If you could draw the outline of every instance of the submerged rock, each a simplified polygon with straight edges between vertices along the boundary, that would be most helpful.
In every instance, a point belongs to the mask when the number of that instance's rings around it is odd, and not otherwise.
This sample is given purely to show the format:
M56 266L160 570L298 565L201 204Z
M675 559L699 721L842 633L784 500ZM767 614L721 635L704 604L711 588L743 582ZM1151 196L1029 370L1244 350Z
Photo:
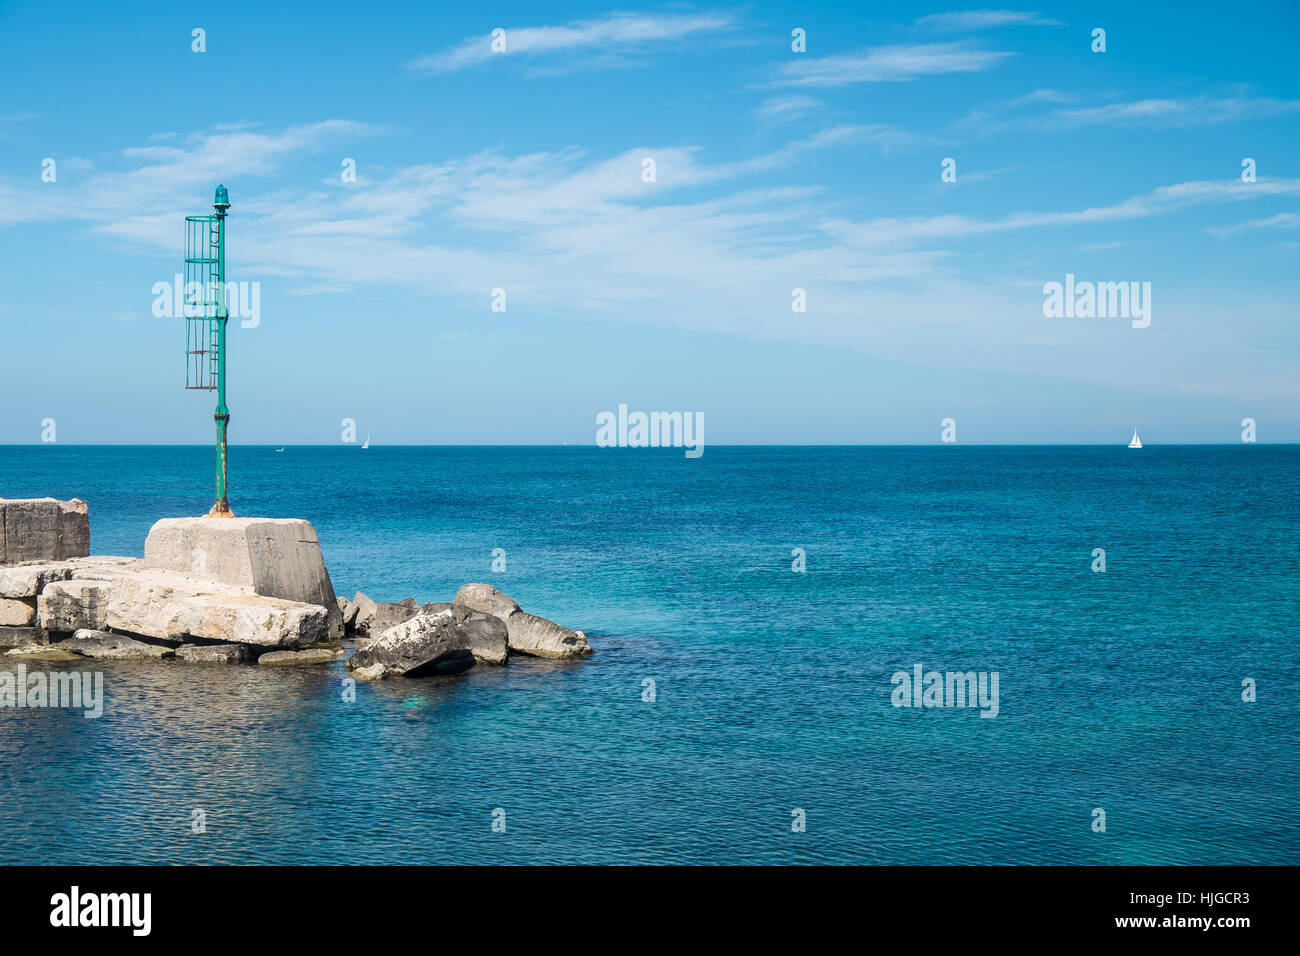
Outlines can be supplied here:
M61 662L77 660L81 656L55 646L35 644L13 648L4 653L8 656L51 662Z
M48 633L38 627L13 627L5 626L0 628L0 648L14 648L32 645L44 645L49 643Z
M237 644L218 644L212 645L184 644L176 649L175 654L178 660L196 663L210 663L237 664L245 662L249 657L248 646Z
M380 680L387 676L388 672L382 663L377 663L364 667L357 668L352 671L353 676L358 679L367 681Z
M472 583L464 586L457 592L455 602L504 620L507 629L509 649L514 652L550 659L565 659L589 656L593 652L583 632L574 630L521 610L517 602L491 585L480 583Z
M98 630L79 629L72 638L57 642L54 648L97 659L160 659L172 657L175 653L172 648L141 642L125 636Z
M313 664L320 664L329 663L341 659L344 655L344 651L321 648L295 651L272 651L260 655L257 660L258 665L275 666Z
M465 627L469 619L448 608L428 615L418 613L413 617L388 629L367 645L359 649L347 663L351 670L367 668L377 663L383 664L387 672L401 676L456 673L472 667L475 662L472 632Z

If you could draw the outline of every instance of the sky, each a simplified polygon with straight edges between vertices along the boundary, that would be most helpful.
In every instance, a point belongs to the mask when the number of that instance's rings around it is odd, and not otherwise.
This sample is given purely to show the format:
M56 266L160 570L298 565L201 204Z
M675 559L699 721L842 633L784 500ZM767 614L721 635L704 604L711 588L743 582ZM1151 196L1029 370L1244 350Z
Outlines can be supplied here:
M185 214L208 214L218 181L229 187L227 279L258 289L258 316L230 322L228 354L232 444L333 444L347 421L379 444L594 444L598 414L625 406L702 415L709 444L935 443L950 417L959 443L1125 443L1135 425L1146 442L1240 442L1242 418L1254 418L1259 442L1300 442L1300 3L1100 3L966 8L934 3L572 4L65 4L0 0L0 443L40 443L52 419L58 443L210 443L213 394L185 389L184 320L155 314L155 287L182 269ZM1138 283L1148 317L1045 315L1045 285L1072 282Z

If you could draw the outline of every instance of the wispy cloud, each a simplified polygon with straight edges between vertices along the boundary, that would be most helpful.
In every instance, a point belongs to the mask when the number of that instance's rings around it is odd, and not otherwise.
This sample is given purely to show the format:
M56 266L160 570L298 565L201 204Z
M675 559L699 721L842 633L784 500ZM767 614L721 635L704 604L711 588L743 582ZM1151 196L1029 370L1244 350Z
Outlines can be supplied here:
M1208 125L1232 121L1300 112L1300 100L1236 97L1217 99L1203 96L1178 99L1149 99L1077 109L1057 110L1038 119L1039 124L1061 128L1072 128L1090 125L1110 124L1132 126Z
M431 74L454 72L478 65L496 56L538 58L564 53L572 54L577 58L558 69L616 65L615 56L643 52L700 35L735 29L738 21L729 13L665 14L615 12L600 18L575 21L559 26L517 27L505 29L505 49L503 53L493 52L491 34L469 38L450 48L407 63L408 68Z
M981 10L950 12L928 15L917 19L913 25L918 28L950 32L974 30L1013 25L1064 25L1059 20L1042 17L1036 12L985 9Z
M836 55L812 59L799 58L785 64L775 85L798 87L836 87L866 82L890 82L911 81L923 76L985 71L994 67L1014 53L979 49L964 43L937 43L886 46L870 48L852 54Z
M700 146L640 147L597 157L578 149L510 156L496 150L370 174L354 184L288 180L274 192L248 185L235 194L240 239L232 270L241 278L285 277L289 295L403 286L473 309L493 287L509 287L512 312L563 319L680 326L749 338L837 343L886 357L982 369L1016 367L1006 345L1074 332L1043 329L1037 289L968 272L964 241L1009 231L1123 222L1205 204L1300 196L1300 180L1200 181L1169 185L1110 205L1055 212L1019 212L991 220L960 215L846 220L835 197L790 175L783 186L751 175L789 168L807 154L866 141L883 147L901 132L882 125L836 126L751 157L712 163ZM180 172L199 159L223 156L247 169L277 169L354 125L334 121L278 131L207 133L180 139L180 145L129 150L123 159L139 168L48 188L0 180L0 200L16 199L36 219L52 215L86 224L94 235L145 242L175 257L178 215L191 209L196 188L211 189L211 169L197 185ZM1041 354L1042 367L1064 376L1112 374L1107 343L1101 338ZM790 322L790 290L805 287L816 304L799 323ZM963 343L940 361L922 351L938 337ZM657 159L657 181L643 182L640 163L648 155ZM65 195L58 208L32 207L31 196ZM1291 369L1282 370L1276 389L1293 389ZM91 201L104 192L117 192L111 205ZM692 187L714 185L704 198Z
M859 223L836 221L825 224L826 230L853 245L861 247L884 246L915 246L939 240L958 239L1023 229L1130 221L1168 213L1190 206L1214 202L1250 201L1270 197L1300 197L1300 179L1261 179L1254 183L1232 180L1193 181L1157 188L1148 193L1113 204L1074 211L1050 212L1020 212L996 219L978 219L956 214L913 218L882 218Z
M1224 237L1261 229L1270 229L1274 228L1289 229L1300 227L1300 215L1288 212L1275 215L1271 217L1251 220L1228 227L1210 227L1207 231L1216 236Z
M811 96L800 94L773 97L764 101L754 113L755 118L763 122L773 123L794 120L820 110L823 106L822 102Z

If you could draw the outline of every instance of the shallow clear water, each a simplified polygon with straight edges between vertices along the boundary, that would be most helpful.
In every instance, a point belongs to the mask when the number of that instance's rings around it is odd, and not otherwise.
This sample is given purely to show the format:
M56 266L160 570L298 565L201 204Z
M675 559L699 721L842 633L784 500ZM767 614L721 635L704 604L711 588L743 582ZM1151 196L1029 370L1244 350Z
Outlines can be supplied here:
M201 667L170 662L57 665L103 671L108 702L100 720L54 710L0 710L0 863L533 863L1300 863L1297 609L1300 446L1117 447L710 448L696 461L676 450L547 448L232 448L231 500L237 514L307 517L317 528L338 593L448 601L462 582L488 580L537 613L587 631L597 654L576 664L521 659L457 676L357 685L355 703L343 700L343 666L291 669ZM210 507L212 452L207 448L53 447L0 446L0 496L76 496L90 501L94 552L139 555L150 524L159 517L203 513ZM891 705L891 674L922 663L926 669L999 672L999 715L983 720L976 709L899 709ZM791 833L792 808L806 810L807 832ZM1240 700L1245 677L1258 681L1258 702ZM192 810L206 810L207 833L191 833ZM1107 833L1091 832L1093 808L1106 810ZM791 571L792 548L806 551L807 573ZM493 548L506 550L507 571L490 571ZM1090 570L1096 547L1106 548L1107 572ZM657 701L642 701L644 680L656 681ZM492 832L495 809L505 810L506 832Z

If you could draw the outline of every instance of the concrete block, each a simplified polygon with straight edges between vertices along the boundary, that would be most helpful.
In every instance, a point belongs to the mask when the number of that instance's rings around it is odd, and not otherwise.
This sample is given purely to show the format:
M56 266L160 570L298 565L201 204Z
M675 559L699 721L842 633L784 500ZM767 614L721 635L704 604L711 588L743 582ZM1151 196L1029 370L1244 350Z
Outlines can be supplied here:
M36 499L0 499L0 566L33 561L56 561L89 555L90 539L87 503L77 499L62 501L51 498Z
M237 587L249 588L257 595L322 607L328 611L328 639L340 639L343 632L342 616L323 558L317 534L309 522L299 519L245 518L205 518L166 518L154 524L145 543L145 566L203 577Z

